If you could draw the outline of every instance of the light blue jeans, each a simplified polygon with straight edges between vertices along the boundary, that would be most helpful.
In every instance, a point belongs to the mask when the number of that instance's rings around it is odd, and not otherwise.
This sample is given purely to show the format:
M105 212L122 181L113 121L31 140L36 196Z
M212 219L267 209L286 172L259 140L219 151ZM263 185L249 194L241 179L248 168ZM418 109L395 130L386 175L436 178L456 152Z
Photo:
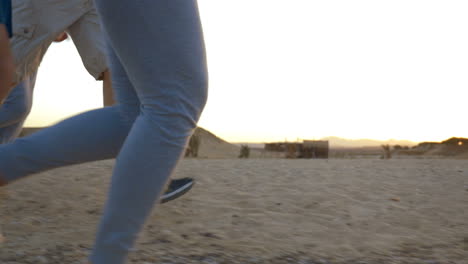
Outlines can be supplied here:
M0 146L0 176L10 182L31 174L61 166L111 158L117 156L108 197L90 259L93 264L122 264L169 177L182 155L188 140L194 129L206 102L207 94L207 73L204 43L196 0L141 0L137 1L119 0L95 0L101 17L104 31L109 41L108 56L117 105L87 112L68 119L25 138L18 139L12 143Z
M3 144L11 142L18 137L23 127L24 122L31 111L33 99L33 94L36 78L36 72L12 89L7 98L1 106L0 109L0 144Z

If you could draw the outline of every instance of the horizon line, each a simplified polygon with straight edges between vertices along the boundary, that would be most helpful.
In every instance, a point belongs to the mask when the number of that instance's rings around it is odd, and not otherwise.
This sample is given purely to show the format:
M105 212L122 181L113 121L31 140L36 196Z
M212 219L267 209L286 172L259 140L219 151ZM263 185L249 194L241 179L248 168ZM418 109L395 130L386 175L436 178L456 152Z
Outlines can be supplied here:
M319 139L308 139L298 138L298 140L270 140L260 141L256 140L248 141L234 141L226 140L223 138L219 137L227 142L234 144L247 144L245 143L256 144L278 143L285 142L302 142L305 140L327 140L331 141L330 139L334 138L349 141L373 141L377 144L378 143L383 143L393 141L405 142L414 144L416 145L422 143L436 143L445 141L454 138L465 138L461 137L454 136L446 138L448 139L437 141L438 140L426 141L416 141L405 139L400 139L392 138L383 140L379 139L365 138L358 138L358 139L336 136L327 136ZM26 126L22 129L40 129L45 128L50 126ZM204 128L204 129L212 133L211 131ZM213 133L215 135L218 137L216 134Z

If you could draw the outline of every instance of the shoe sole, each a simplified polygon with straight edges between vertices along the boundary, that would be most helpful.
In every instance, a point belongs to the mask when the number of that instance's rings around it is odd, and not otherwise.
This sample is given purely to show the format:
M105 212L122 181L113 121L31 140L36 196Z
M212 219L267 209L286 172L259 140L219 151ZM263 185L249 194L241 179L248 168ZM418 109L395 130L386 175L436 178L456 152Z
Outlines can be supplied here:
M173 200L178 198L182 196L189 191L193 187L194 183L193 179L191 182L187 183L173 192L162 195L160 201L161 204L166 203Z

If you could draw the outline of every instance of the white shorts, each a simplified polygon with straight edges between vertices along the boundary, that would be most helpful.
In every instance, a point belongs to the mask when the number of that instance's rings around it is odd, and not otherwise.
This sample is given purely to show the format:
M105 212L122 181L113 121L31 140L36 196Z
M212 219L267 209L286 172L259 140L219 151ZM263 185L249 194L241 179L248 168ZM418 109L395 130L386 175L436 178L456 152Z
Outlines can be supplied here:
M61 33L65 31L70 35L82 59L84 65L87 70L94 78L98 79L102 78L102 73L106 71L108 67L105 55L105 41L101 30L99 18L95 8L93 0L12 0L13 22L13 36L11 43L16 65L16 72L15 83L19 83L27 76L37 71L42 59L48 48L55 38Z

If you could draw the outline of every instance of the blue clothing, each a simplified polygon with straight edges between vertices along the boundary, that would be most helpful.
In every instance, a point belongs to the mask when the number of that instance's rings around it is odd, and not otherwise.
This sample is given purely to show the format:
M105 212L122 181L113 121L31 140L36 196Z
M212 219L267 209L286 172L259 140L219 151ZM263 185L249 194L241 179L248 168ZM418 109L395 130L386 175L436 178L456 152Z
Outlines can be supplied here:
M90 260L94 264L123 264L139 233L177 163L182 156L188 140L196 126L207 99L207 71L204 44L196 0L141 0L137 1L117 0L96 0L97 8L101 16L103 29L108 39L108 55L113 87L118 103L114 106L91 111L75 116L27 137L18 139L11 143L0 146L0 174L6 181L10 182L34 173L62 166L117 157L107 201L99 227Z
M7 98L0 107L0 144L10 143L11 142L18 137L23 127L25 121L32 108L33 90L35 85L36 73L34 73L18 85L11 90Z
M6 26L9 37L12 37L12 24L11 5L11 0L0 0L0 24L4 24Z

